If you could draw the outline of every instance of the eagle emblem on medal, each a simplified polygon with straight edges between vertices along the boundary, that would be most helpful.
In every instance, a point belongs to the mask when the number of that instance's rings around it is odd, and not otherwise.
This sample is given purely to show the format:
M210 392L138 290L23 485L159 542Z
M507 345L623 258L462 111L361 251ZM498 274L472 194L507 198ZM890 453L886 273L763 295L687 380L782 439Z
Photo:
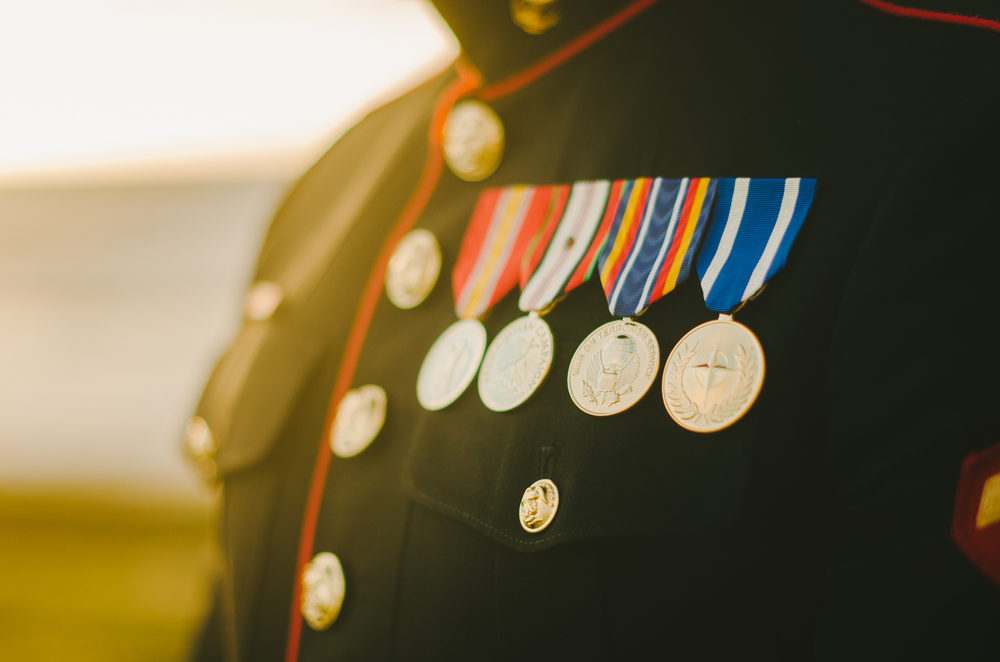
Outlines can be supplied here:
M627 335L619 335L606 342L600 351L593 353L588 363L582 385L585 398L598 407L610 407L619 403L622 397L632 391L632 386L638 376L639 370L639 358L636 352L635 341Z
M659 365L659 348L655 336L649 328L630 319L613 321L598 328L581 343L573 357L568 377L568 385L571 397L576 405L586 413L597 416L604 416L620 413L637 403L649 389L655 379Z

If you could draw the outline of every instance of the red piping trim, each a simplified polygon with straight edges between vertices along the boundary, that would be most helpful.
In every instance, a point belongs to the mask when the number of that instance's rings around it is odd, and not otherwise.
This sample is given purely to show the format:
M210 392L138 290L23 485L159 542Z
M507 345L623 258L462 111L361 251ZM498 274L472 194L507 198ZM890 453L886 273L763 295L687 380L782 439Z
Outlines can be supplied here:
M860 2L885 13L902 17L982 28L1000 33L1000 21L985 19L980 17L931 11L917 8L902 6L880 0L859 0Z
M450 84L440 95L433 111L430 132L430 146L418 184L384 244L366 282L342 357L325 422L317 459L315 463L301 529L285 658L289 662L297 660L302 624L300 609L302 569L311 557L320 507L332 452L327 440L331 432L337 406L350 386L376 305L380 296L389 259L394 248L415 223L436 187L442 171L442 151L438 147L441 128L449 110L461 96L479 84L479 78L464 67L458 66L459 79Z
M443 158L440 146L444 122L452 106L464 95L481 86L481 74L461 58L455 66L459 79L450 84L440 95L433 110L428 134L429 148L418 184L381 249L374 265L367 278L342 357L326 418L303 516L294 581L285 658L286 662L297 662L303 621L300 610L302 570L312 555L319 512L332 453L327 441L333 425L337 406L350 386L383 285L389 259L395 246L416 222L436 187L442 171ZM633 18L660 0L638 0L549 56L519 73L482 89L480 97L485 100L494 100L520 89L559 66Z
M660 0L638 0L575 39L560 49L520 72L483 88L477 96L486 101L498 99L522 88L553 70L637 16L643 11L655 4Z

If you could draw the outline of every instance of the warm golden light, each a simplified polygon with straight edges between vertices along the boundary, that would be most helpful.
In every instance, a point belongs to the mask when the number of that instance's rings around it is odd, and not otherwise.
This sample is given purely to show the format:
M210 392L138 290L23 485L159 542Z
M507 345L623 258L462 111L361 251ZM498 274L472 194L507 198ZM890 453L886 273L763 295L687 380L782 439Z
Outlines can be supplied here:
M258 169L267 176L301 169L346 121L388 90L445 65L455 54L455 45L427 5L409 2L322 0L227 0L127 2L123 0L38 0L6 7L0 27L0 146L0 185L49 178L77 178L98 172L131 176L159 172L191 174L192 168L205 174Z
M99 662L184 658L208 602L215 568L210 539L214 496L188 464L181 446L183 428L212 364L242 320L241 304L263 233L286 188L337 136L369 109L445 66L457 49L430 8L422 3L376 0L35 0L5 3L0 14L0 311L0 568L0 660L70 659ZM248 315L268 315L266 296Z

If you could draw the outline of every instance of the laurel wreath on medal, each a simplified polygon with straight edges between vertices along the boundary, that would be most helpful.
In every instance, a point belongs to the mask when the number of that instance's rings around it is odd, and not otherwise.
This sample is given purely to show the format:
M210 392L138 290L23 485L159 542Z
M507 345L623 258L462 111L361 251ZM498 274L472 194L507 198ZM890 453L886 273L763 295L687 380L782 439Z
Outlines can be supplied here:
M736 388L727 398L703 412L686 394L681 383L682 375L695 354L697 345L689 350L686 344L680 348L679 357L674 363L667 386L666 397L671 406L672 411L681 419L696 424L713 423L718 424L730 419L739 412L753 393L753 385L757 369L757 360L756 353L748 354L742 344L737 346L735 356L739 370L739 382Z

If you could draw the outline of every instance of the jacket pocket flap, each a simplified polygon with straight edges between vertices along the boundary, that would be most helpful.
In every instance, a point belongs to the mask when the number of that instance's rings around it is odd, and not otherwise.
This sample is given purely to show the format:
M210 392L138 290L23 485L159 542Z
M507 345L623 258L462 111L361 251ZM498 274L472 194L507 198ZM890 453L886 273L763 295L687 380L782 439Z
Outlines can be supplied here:
M502 416L489 412L467 395L446 411L426 414L416 432L406 469L406 487L411 497L421 504L470 525L486 535L524 552L582 539L631 534L695 535L716 531L733 519L741 508L750 463L753 416L724 431L709 435L687 432L672 424L652 392L631 411L605 418L593 418L555 401L557 389L548 386L549 398L530 401L515 411ZM550 526L531 534L520 525L519 507L526 488L540 478L548 478L557 485L559 506Z

